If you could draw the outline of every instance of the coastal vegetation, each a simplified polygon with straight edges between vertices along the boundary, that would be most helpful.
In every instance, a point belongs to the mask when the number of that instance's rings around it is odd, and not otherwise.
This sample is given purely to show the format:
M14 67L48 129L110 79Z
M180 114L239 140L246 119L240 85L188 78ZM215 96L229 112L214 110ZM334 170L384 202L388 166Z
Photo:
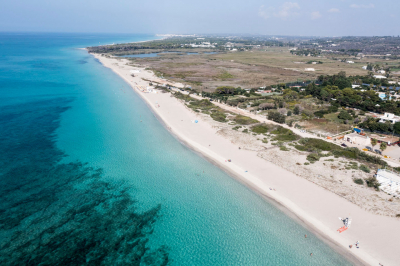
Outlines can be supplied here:
M259 123L259 121L246 116L240 115L236 115L234 119L233 119L237 124L242 125L249 125L257 123Z

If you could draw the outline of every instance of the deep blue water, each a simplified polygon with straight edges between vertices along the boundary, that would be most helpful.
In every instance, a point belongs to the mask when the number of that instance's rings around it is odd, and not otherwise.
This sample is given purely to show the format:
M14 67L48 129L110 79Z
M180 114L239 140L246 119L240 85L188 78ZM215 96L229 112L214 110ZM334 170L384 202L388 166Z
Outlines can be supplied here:
M155 37L142 35L59 34L12 34L0 33L0 260L0 265L350 265L347 261L321 241L278 209L235 181L222 171L184 146L166 131L143 102L125 82L83 50L77 48L100 44L147 40Z

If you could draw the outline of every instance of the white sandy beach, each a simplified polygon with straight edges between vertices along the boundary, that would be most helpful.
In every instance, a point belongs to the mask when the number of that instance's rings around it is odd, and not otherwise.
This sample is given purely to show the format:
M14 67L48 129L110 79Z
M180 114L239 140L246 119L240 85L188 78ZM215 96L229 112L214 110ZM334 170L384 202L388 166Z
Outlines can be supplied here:
M359 263L355 260L355 264L376 265L399 265L400 259L399 245L400 241L400 219L376 214L367 211L346 199L293 173L261 158L255 151L242 149L221 134L217 134L218 129L211 123L207 122L201 115L190 110L177 99L173 97L168 93L143 93L136 89L134 85L148 86L148 82L142 79L152 80L156 79L152 72L136 67L126 65L126 61L122 59L108 58L98 55L94 55L104 66L110 68L132 86L133 90L143 98L171 132L187 145L207 158L228 172L235 178L258 193L274 200L283 206L339 251L350 258L356 257ZM336 230L343 225L338 217L351 217L353 220L352 227L340 235ZM360 248L349 249L349 244L353 244L360 240ZM140 69L140 73L135 73L135 77L131 76L130 70ZM199 123L193 123L194 120L199 120ZM271 186L277 190L270 190ZM230 163L225 161L231 159Z

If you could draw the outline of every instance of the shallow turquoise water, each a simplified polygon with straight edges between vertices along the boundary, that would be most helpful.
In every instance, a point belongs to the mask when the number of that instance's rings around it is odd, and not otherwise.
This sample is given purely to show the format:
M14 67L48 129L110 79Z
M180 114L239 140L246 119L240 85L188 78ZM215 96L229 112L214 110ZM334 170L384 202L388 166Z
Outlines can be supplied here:
M0 147L0 230L0 265L48 263L55 264L157 265L350 265L347 261L278 209L235 181L222 171L184 146L166 131L144 103L126 83L84 51L76 48L92 45L149 39L153 36L138 36L63 34L0 34L0 41Z

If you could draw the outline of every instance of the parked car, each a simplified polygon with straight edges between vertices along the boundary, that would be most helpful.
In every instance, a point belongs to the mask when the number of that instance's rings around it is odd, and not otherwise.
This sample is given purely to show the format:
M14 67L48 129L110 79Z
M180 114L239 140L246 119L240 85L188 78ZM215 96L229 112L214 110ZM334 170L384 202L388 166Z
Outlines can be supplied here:
M366 149L369 149L367 150L372 152L373 150L371 147L367 146L366 145Z
M376 149L375 148L375 153L382 155L382 152L380 150Z
M341 146L344 147L349 147L344 143L342 143Z

